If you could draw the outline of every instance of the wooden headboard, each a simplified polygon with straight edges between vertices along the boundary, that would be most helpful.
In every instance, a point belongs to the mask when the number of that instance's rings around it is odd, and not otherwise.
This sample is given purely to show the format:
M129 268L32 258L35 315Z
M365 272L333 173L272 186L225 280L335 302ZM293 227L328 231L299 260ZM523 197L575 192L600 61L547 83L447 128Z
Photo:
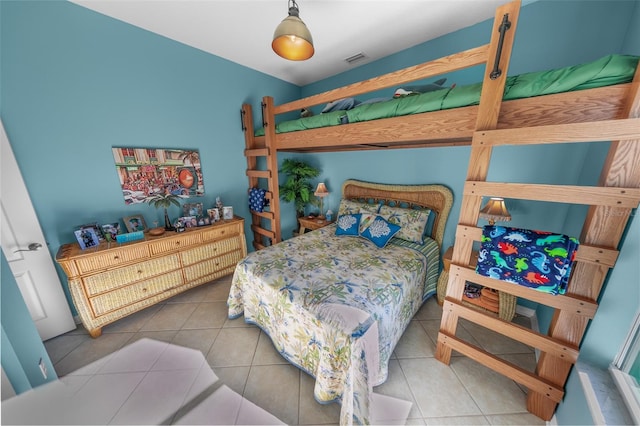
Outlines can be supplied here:
M430 209L435 216L433 222L430 235L442 249L443 238L446 224L453 202L453 195L450 189L443 185L436 184L414 185L400 185L373 183L351 179L344 182L342 188L342 198L347 199L366 201L413 208L421 207Z

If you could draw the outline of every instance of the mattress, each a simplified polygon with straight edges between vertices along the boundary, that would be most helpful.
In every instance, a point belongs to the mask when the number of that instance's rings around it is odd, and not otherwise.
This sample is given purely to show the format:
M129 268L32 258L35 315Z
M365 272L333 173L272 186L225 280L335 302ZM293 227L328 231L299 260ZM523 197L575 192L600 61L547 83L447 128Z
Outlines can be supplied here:
M479 104L482 82L468 85L457 86L415 95L397 98L386 101L361 105L349 110L341 110L293 120L284 121L276 125L276 134L373 120L469 106ZM507 78L503 100L505 101L594 88L626 83L632 81L640 57L636 56L615 54L603 57L593 62L551 70L521 74ZM256 136L264 136L264 129L260 128L255 131Z

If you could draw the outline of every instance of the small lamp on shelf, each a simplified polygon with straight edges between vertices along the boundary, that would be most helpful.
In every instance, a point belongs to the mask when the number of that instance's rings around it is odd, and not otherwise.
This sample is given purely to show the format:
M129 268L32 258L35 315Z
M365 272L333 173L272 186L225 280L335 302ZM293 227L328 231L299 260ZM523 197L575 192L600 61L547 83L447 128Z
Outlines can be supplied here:
M329 195L329 191L327 189L326 185L322 182L317 184L317 186L315 190L314 195L319 198L320 198L320 214L317 219L324 219L323 200L323 198Z
M511 220L511 216L507 209L503 198L495 197L491 197L485 206L480 210L479 217L488 220L490 226L494 226L496 221L507 222Z

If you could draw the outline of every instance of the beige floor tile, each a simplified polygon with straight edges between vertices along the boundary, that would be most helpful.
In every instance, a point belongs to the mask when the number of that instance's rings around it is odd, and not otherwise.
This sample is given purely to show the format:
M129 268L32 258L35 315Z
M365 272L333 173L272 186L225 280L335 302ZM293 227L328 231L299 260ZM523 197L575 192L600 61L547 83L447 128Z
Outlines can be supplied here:
M184 330L178 331L171 343L182 346L199 350L206 356L208 353L220 330L219 328L208 328L204 329Z
M477 415L482 413L454 372L452 368L432 358L399 359L400 364L423 417L435 417L456 416Z
M104 334L97 338L87 337L84 342L64 357L57 363L54 366L59 378L104 357L119 349L129 342L132 336L132 333L117 333L115 334Z
M468 321L461 321L460 325L470 334L472 335L482 348L493 354L524 353L533 353L533 348L486 328Z
M275 348L269 336L265 333L261 332L252 365L263 365L284 364L288 364L288 362Z
M240 366L246 366L251 365L255 352L260 334L260 330L256 327L250 328L226 328L221 329L207 356L207 362L213 367Z
M129 343L145 338L152 339L168 343L171 343L179 331L175 330L159 330L157 331L141 331L133 334Z
M421 413L415 400L403 371L398 360L391 360L389 363L389 374L386 382L374 388L374 392L377 393L401 399L412 403L412 407L410 412L408 418L422 418Z
M289 425L298 424L299 411L299 397L300 369L288 364L286 365L254 366L251 367L245 388L244 397L259 406L265 408L272 414Z
M525 426L545 425L546 422L530 413L523 413L521 414L513 414L491 415L486 416L488 420L491 425L521 425Z
M150 318L140 330L145 331L172 330L180 330L198 306L198 303L170 303L166 304Z
M437 300L435 295L425 301L422 306L419 310L414 317L415 320L429 320L433 319L440 320L442 315L442 307L437 304Z
M249 366L244 366L240 367L212 367L214 372L224 384L230 387L235 392L241 395L244 393L245 388L249 372L251 367Z
M429 337L419 321L411 320L403 335L400 339L394 351L397 358L433 357L435 352L435 344Z
M490 424L486 418L481 415L476 416L462 416L448 417L426 418L425 421L426 425L443 426L455 426L488 425Z
M219 302L205 302L199 303L191 315L186 321L182 327L182 329L222 328L227 318L226 311L226 303L218 301Z
M55 364L90 338L88 335L76 334L67 334L44 342L45 347L52 363Z
M469 394L471 395L483 414L496 414L520 412L526 412L526 395L518 385L512 380L489 369L469 358L465 357L452 359L451 366Z

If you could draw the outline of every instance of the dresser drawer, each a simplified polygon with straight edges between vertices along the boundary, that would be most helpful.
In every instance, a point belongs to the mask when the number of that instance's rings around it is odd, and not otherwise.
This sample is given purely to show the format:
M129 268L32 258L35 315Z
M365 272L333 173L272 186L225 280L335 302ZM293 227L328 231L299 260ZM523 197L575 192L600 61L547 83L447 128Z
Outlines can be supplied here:
M124 286L130 283L146 279L180 268L180 260L178 254L174 254L146 261L97 274L88 276L83 279L85 290L88 295L92 296Z
M110 312L161 293L175 287L183 285L183 280L182 271L178 270L147 280L123 287L113 291L89 298L89 301L95 317L101 316Z
M202 233L202 242L205 242L213 240L218 240L230 236L240 234L241 230L241 223L234 223L227 226L221 226L213 227L205 232Z
M88 273L102 270L125 263L141 260L149 257L149 251L146 245L133 245L129 247L111 249L107 252L84 257L80 256L75 259L75 262L80 273Z
M224 269L234 267L243 257L241 250L236 250L236 251L219 256L213 259L210 259L185 268L185 277L187 282L195 280L201 277L207 276Z
M185 233L174 236L176 237L164 238L150 243L149 248L152 255L160 254L180 250L187 247L199 244L202 241L199 233L184 232Z
M184 265L190 265L198 262L207 259L232 251L241 249L241 245L240 236L229 238L200 246L192 249L186 250L181 253L182 259Z

